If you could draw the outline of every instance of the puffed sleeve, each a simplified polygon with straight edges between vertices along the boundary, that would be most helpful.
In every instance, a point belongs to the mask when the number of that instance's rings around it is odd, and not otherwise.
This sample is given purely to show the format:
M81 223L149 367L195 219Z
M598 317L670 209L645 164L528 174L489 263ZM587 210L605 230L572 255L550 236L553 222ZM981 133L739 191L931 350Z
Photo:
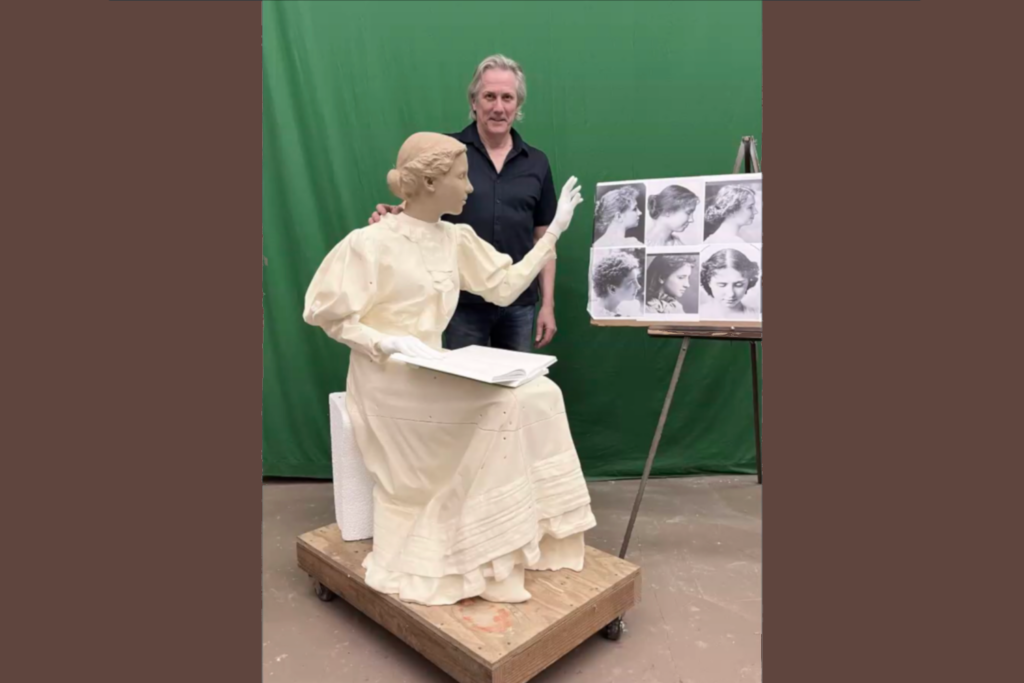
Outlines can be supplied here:
M375 361L380 362L384 357L378 345L385 335L361 322L374 303L377 292L377 253L368 234L360 229L349 234L330 251L317 270L305 295L303 319L308 324L322 328L327 335L357 351L367 354Z
M478 236L471 226L464 224L455 225L457 232L457 259L462 289L478 295L491 303L501 306L511 305L529 286L548 262L556 258L555 246L558 236L548 232L542 237L520 262L514 264L510 256L500 253L491 245Z

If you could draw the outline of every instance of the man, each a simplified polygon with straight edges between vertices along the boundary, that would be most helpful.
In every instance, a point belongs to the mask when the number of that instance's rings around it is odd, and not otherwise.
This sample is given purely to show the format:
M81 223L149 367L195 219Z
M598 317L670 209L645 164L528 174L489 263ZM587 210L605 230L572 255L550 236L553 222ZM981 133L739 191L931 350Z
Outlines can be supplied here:
M471 118L475 121L453 137L466 144L469 163L469 179L474 189L459 217L443 216L444 220L469 224L482 239L518 263L546 231L556 212L557 198L548 159L543 152L525 143L513 127L513 122L522 118L522 109L526 96L525 76L516 62L500 54L484 59L478 67L468 89ZM555 261L546 265L538 278L516 302L503 309L467 292L461 292L458 307L444 335L445 348L456 349L471 345L488 346L526 352L531 351L531 336L539 349L549 344L556 332L554 305ZM396 213L402 210L400 206L379 204L369 223L378 222L385 212ZM536 336L533 335L536 312Z

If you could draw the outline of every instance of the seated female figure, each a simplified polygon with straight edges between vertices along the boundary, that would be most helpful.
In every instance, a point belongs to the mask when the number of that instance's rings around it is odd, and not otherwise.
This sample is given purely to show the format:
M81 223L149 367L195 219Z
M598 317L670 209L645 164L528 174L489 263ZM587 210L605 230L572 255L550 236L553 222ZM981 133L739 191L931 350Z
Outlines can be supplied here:
M304 320L351 348L346 394L355 437L375 484L373 552L364 561L368 586L403 600L427 605L452 604L471 596L499 602L521 602L531 597L524 587L525 570L583 569L583 532L595 526L587 488L570 432L560 389L545 376L513 389L417 368L390 357L394 354L441 357L441 336L456 307L460 288L504 307L514 302L555 254L555 245L581 199L574 177L565 183L552 226L519 264L476 236L471 226L440 221L441 215L459 215L471 189L465 146L447 135L421 132L407 139L387 180L392 191L407 204L405 211L349 233L326 257L311 281L305 300Z

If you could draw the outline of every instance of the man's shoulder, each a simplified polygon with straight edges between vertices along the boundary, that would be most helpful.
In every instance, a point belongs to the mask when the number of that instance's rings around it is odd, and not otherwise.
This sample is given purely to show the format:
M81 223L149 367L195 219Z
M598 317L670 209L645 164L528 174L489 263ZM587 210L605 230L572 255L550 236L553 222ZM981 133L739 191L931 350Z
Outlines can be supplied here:
M472 124L456 132L449 132L444 134L448 136L465 143L470 142L472 137L471 129L474 125Z
M514 133L518 139L519 142L528 153L530 157L536 159L539 163L550 164L547 155L539 148L527 142L518 131L514 131Z
M530 156L536 160L539 163L546 165L551 165L545 152L538 148L523 142L524 146L529 152Z

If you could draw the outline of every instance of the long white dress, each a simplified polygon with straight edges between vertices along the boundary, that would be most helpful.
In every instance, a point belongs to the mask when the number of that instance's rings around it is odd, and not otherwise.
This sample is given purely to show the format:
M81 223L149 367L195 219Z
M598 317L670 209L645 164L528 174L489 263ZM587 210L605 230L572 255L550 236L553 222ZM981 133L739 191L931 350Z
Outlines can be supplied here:
M568 425L562 392L545 376L516 389L491 385L410 366L382 354L378 345L384 335L414 336L438 350L462 288L499 305L510 305L555 255L556 235L546 234L518 265L478 237L469 225L423 222L401 213L350 233L326 256L306 292L304 320L352 348L346 394L357 444L375 481L373 550L364 562L368 586L407 601L428 605L449 604L477 596L498 602L520 602L531 598L524 586L525 570L582 569L584 554L583 532L597 525Z

